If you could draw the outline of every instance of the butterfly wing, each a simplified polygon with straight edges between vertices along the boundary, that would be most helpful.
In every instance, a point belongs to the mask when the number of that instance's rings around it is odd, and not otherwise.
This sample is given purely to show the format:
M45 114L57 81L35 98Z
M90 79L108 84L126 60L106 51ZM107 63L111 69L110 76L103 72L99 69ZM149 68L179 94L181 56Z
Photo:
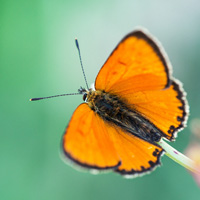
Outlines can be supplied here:
M126 36L118 45L111 54L101 69L96 79L95 86L96 89L100 89L111 92L116 92L121 90L122 88L121 84L127 87L122 89L137 91L157 89L161 89L169 87L170 83L170 77L169 79L170 69L169 62L167 61L166 56L161 49L158 44L156 44L152 38L142 31L134 31Z
M160 165L160 158L164 151L160 146L157 146L143 140L118 128L115 131L111 132L113 141L117 152L120 157L121 163L121 164L116 171L122 175L124 175L127 177L135 177L138 175L143 175L143 174L151 171Z
M109 169L113 169L117 172L123 175L133 175L140 174L145 172L150 171L155 167L160 164L160 157L163 151L161 147L153 145L134 136L128 133L123 132L120 128L114 126L106 122L98 116L95 112L90 109L86 103L83 103L76 109L69 124L63 137L63 146L64 152L66 157L76 164L82 167L89 169L104 170Z
M165 52L159 43L145 32L139 30L131 33L124 38L118 45L100 70L95 82L95 88L98 90L103 90L110 93L115 94L124 99L132 108L140 113L157 127L163 134L163 136L169 140L174 140L177 131L184 127L187 117L187 113L188 107L185 98L185 94L179 82L170 78L171 71L171 67Z
M180 83L176 80L173 80L169 88L162 90L154 90L150 91L136 92L133 94L128 94L126 95L128 102L134 105L133 109L137 110L142 115L149 120L163 133L163 137L169 140L173 140L177 137L177 132L181 130L185 125L187 118L187 112L188 108L187 103L185 99L184 93Z
M118 155L115 150L113 143L109 137L108 130L109 132L109 127L105 128L103 120L98 117L89 107L85 102L76 109L67 128L65 133L63 137L63 147L66 158L67 157L72 161L82 167L90 169L97 169L101 170L112 169L116 169L120 164L120 160Z

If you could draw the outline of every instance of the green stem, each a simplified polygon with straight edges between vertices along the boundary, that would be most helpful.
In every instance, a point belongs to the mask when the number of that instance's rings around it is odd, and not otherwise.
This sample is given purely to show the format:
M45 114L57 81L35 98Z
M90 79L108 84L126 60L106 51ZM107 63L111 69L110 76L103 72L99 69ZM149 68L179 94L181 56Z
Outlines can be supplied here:
M199 173L200 175L200 170L198 169L197 168L197 167L194 161L190 159L172 147L167 143L163 140L162 139L157 143L166 151L166 155L173 160L184 167L191 171L195 173Z

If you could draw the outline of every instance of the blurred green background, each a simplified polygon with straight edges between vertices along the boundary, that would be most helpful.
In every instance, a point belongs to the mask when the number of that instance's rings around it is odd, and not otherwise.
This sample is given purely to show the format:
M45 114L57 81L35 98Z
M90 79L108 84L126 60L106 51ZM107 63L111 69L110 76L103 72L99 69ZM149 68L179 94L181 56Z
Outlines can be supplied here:
M71 199L77 200L123 199L160 199L164 200L170 199L195 200L200 198L200 191L192 177L186 170L165 156L162 159L163 166L157 169L152 173L141 178L131 179L126 179L114 173L94 175L77 171L64 163L60 157L60 144L63 133L75 108L82 102L82 97L78 96L63 97L37 102L28 102L29 98L74 92L81 86L85 86L74 38L78 37L87 78L89 83L93 83L100 68L111 52L124 35L133 30L135 26L141 25L145 27L162 42L169 56L173 66L174 76L182 81L187 92L191 111L189 122L194 118L200 118L200 59L199 55L200 49L200 4L199 0L176 1L172 0L166 1L153 0L149 1L139 0L103 0L99 1L95 0L80 1L76 0L20 0L16 1L8 0L0 0L0 86L1 90L0 105L0 128L1 132L0 145L0 199L40 200ZM190 128L186 129L180 133L176 142L171 145L183 152L187 146L191 137Z

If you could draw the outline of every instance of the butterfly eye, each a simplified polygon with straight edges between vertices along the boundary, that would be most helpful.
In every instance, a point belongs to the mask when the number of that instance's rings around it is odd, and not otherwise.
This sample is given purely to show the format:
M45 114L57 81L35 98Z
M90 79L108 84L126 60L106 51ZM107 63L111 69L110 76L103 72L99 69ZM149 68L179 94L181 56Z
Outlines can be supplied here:
M83 98L84 101L88 100L87 99L87 93L84 93Z

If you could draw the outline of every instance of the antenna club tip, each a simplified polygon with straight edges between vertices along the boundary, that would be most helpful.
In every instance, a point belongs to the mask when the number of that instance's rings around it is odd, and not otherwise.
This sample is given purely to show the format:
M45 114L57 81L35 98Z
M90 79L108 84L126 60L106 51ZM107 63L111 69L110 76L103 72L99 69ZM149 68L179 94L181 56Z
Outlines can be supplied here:
M75 39L75 43L77 48L79 49L78 39L76 37Z
M29 99L29 101L32 101L32 99Z

